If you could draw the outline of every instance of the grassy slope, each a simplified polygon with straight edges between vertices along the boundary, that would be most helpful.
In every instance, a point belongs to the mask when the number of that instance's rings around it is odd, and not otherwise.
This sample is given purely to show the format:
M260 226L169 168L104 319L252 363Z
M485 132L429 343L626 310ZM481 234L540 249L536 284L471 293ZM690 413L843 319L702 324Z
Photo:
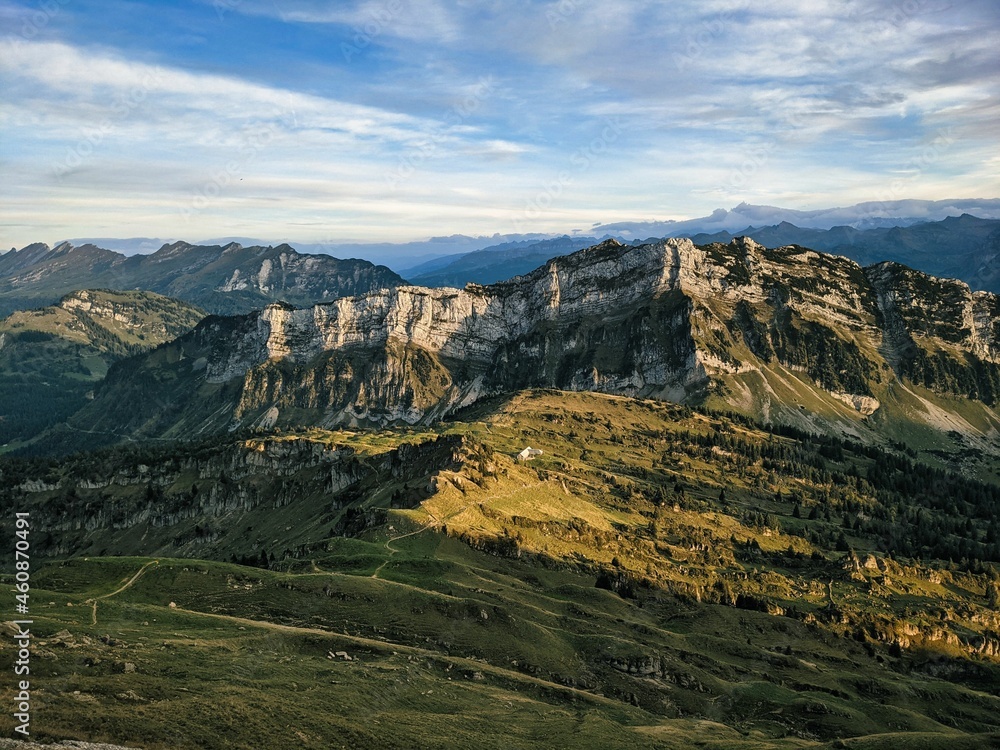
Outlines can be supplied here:
M895 729L906 744L920 739L927 748L987 747L988 737L947 726L986 727L995 722L996 697L870 659L861 645L820 638L808 629L762 613L652 599L639 608L577 576L473 553L451 540L427 533L399 542L383 580L334 572L283 574L209 562L160 560L125 590L113 596L149 561L126 558L80 560L48 568L36 578L34 671L36 737L116 741L149 748L210 748L303 747L504 747L549 748L820 747L811 734L855 736ZM667 678L640 678L606 666L636 653L654 653L666 666ZM872 737L848 746L880 746ZM346 651L353 659L329 658L329 652Z
M105 376L110 364L126 356L148 350L190 330L204 317L204 313L188 304L149 292L87 291L72 293L59 304L35 310L14 312L0 323L0 443L16 442L36 436L46 428L61 421L85 405L88 392ZM106 310L113 309L112 315L83 310L66 302L82 297Z
M800 368L781 366L777 360L759 362L740 335L725 337L724 349L739 362L757 362L759 370L717 376L717 385L707 396L703 405L713 409L742 413L762 422L785 424L816 433L840 435L876 445L901 444L918 452L923 461L986 481L1000 482L1000 443L1000 413L981 401L948 394L943 381L937 393L893 374L885 358L886 352L873 346L870 330L861 326L874 327L874 317L861 317L858 328L837 323L837 317L857 318L854 311L829 307L828 300L804 289L796 289L793 295L799 305L791 325L798 328L811 323L828 329L845 342L851 342L873 367L868 384L880 407L874 415L867 416L838 398ZM958 363L966 360L961 349L939 338L918 336L917 341L930 353L943 349ZM732 307L720 300L702 300L702 304L720 320L732 320ZM717 331L694 331L703 348L711 350ZM773 310L766 304L752 308L759 319L773 325ZM937 312L938 318L946 318L955 311ZM948 299L948 294L941 292L937 298Z
M533 392L426 433L325 433L283 438L352 445L364 458L445 430L466 435L464 465L434 473L435 492L416 509L392 511L388 524L351 539L329 536L317 510L294 506L252 514L253 536L305 543L307 551L267 571L213 562L160 559L124 590L148 559L73 559L36 573L32 612L38 633L37 716L43 736L128 740L145 747L260 747L264 737L289 747L644 747L817 747L843 736L848 747L990 747L1000 714L996 661L968 657L934 631L981 632L991 613L984 600L984 577L882 558L887 570L844 571L839 553L808 537L839 529L839 494L822 502L834 506L835 520L792 518L791 492L809 509L824 490L805 474L783 476L719 452L697 453L683 434L726 431L752 438L756 431L663 404L587 394ZM631 599L593 586L598 569L638 581ZM246 533L236 517L217 519L228 531L211 551L224 557ZM894 651L869 624L909 633L907 648ZM385 476L365 503L383 504L399 485ZM753 598L736 607L719 603L718 584ZM509 457L529 443L545 453L526 466ZM860 555L877 550L870 537L848 532ZM122 547L143 548L142 528L138 527L122 539ZM750 512L779 516L781 529L760 526ZM666 506L653 502L659 487L670 488ZM353 661L326 658L330 651L348 650ZM829 608L826 581L832 581L836 608ZM118 673L125 661L137 665L135 673Z

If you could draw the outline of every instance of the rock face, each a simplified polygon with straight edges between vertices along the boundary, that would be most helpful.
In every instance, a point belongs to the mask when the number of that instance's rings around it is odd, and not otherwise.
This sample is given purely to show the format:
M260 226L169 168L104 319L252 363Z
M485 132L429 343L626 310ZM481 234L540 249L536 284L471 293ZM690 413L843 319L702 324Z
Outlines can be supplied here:
M758 228L747 231L753 239L769 247L779 247L795 244L850 258L864 265L889 260L907 264L937 277L962 279L975 289L1000 292L1000 274L997 269L1000 258L1000 220L984 219L965 213L937 221L912 223L908 226L863 227L840 225L827 229L807 228L785 221L768 226L770 219L763 217L747 218L742 226L751 224ZM735 237L727 231L721 231L710 234L699 234L692 238L697 242L727 242Z
M948 398L974 399L982 423L966 422L969 434L986 435L998 423L992 409L1000 392L998 297L971 291L962 282L938 280L892 263L863 269L852 261L793 246L770 250L742 237L726 245L696 246L684 238L626 247L613 240L552 261L528 275L489 286L468 285L464 290L400 286L302 309L279 303L240 319L209 318L196 331L148 356L113 369L85 418L92 421L114 404L129 404L131 418L113 429L136 429L139 418L148 435L184 436L185 431L253 425L267 414L271 424L415 423L434 419L485 396L530 387L588 390L711 405L813 428L821 422L855 433L884 414L887 399L897 411L946 410ZM164 397L179 400L170 419L138 402L164 383ZM929 411L925 422L936 429L941 415Z
M151 348L187 332L206 316L202 311L188 304L152 293L140 292L111 292L100 290L80 290L65 296L57 305L79 321L66 327L71 330L88 332L95 324L119 336L138 339L147 344L136 346L139 350ZM89 342L97 348L101 348L103 341Z

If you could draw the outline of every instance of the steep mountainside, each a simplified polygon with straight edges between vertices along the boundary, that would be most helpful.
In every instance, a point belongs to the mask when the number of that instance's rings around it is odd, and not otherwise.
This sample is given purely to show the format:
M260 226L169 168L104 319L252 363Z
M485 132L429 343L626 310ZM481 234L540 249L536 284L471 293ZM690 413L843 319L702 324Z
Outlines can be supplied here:
M111 364L125 357L141 353L190 331L206 314L189 304L148 292L121 292L83 290L66 296L57 305L35 310L16 312L0 322L0 445L30 438L47 427L65 419L86 404L86 395L105 374Z
M206 320L196 331L150 354L113 367L93 403L72 419L72 426L121 435L180 438L235 426L427 422L490 394L537 386L653 397L738 411L760 419L870 440L892 438L932 451L953 450L948 459L968 460L970 472L985 469L976 462L999 452L995 406L1000 395L998 297L889 263L863 269L852 261L795 247L769 250L742 238L729 244L697 247L687 240L669 240L631 248L611 241L553 261L529 275L491 286L469 286L465 290L400 287L302 310L276 304L244 318Z
M403 280L387 268L359 260L340 260L327 255L304 255L285 244L274 247L243 247L235 242L224 246L197 246L177 241L150 255L126 256L90 245L77 247L64 243L51 249L41 243L0 256L0 313L46 305L69 292L82 288L141 289L179 298L217 314L239 314L258 309L278 299L296 305L306 305L402 284Z
M124 447L59 462L0 460L0 511L31 512L33 675L45 700L44 737L99 739L151 748L246 748L295 729L295 747L328 748L332 736L354 748L466 747L682 749L701 746L750 750L918 748L948 750L996 747L1000 737L1000 525L1000 490L868 446L780 430L670 404L589 393L529 391L487 401L428 428L225 436L196 445ZM528 463L514 458L528 443L542 452ZM0 668L11 669L14 651L0 650Z

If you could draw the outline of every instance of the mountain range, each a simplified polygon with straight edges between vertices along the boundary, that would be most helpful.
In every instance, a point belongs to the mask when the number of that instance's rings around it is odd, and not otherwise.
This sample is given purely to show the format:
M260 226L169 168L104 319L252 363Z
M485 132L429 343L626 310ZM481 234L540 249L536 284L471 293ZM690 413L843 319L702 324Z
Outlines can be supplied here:
M360 260L340 260L327 255L303 255L286 245L244 247L238 244L199 246L177 241L148 255L124 255L92 245L74 246L66 242L51 248L42 242L0 255L0 314L52 304L64 295L82 289L144 290L176 298L217 314L245 313L277 300L306 305L403 283L402 279L388 268Z
M789 209L775 206L742 203L730 209L717 209L707 216L683 220L598 222L587 229L574 229L561 233L500 234L473 236L456 234L400 243L347 241L331 239L323 241L283 238L262 239L233 236L200 240L193 244L208 246L236 243L247 247L289 244L301 252L332 255L342 258L361 258L386 265L409 278L416 275L411 269L426 263L499 245L537 242L560 238L563 234L579 239L594 237L601 239L613 237L626 241L727 232L744 235L747 228L771 226L787 222L802 228L827 229L840 226L858 229L905 227L913 224L935 222L967 213L985 219L1000 219L1000 199L955 199L932 201L907 199L860 203L850 206L808 210ZM64 240L75 246L91 244L127 254L149 253L177 239L133 238L77 238ZM581 243L575 250L587 246Z
M182 242L164 243L154 254L123 256L154 245L149 238L85 240L61 243L53 249L41 243L0 255L0 314L56 302L63 294L83 288L144 289L183 299L216 314L245 313L276 300L301 306L405 282L399 275L382 266L372 268L362 260L336 260L331 255L364 257L390 263L413 283L433 287L461 287L468 283L488 284L531 272L552 258L579 250L612 237L635 244L666 237L692 237L696 243L727 242L737 236L748 236L771 248L794 244L848 257L864 265L890 259L936 276L961 279L977 290L1000 290L1000 201L901 201L813 211L801 211L743 204L698 220L596 225L588 234L575 233L560 236L514 235L475 238L459 235L401 244L328 243L274 246L249 238L225 238L196 245ZM888 212L902 212L909 215L892 217ZM975 210L978 216L956 211Z
M961 279L973 288L1000 292L1000 220L979 218L966 214L933 222L920 222L905 226L859 229L847 225L821 229L796 226L788 222L757 227L746 225L732 231L686 233L671 225L650 226L643 237L656 238L654 231L665 231L665 237L690 237L696 244L725 243L739 236L748 236L768 247L780 247L794 244L850 258L864 265L891 260L940 277ZM440 258L408 269L408 279L427 286L463 286L467 283L489 283L529 272L557 254L582 249L608 237L570 236L536 242L528 241L500 244L453 258ZM632 245L650 240L634 239Z
M742 237L723 246L673 239L629 246L614 240L553 260L528 275L488 286L470 285L463 290L397 286L300 309L280 303L241 317L209 317L190 333L151 352L116 364L59 439L73 447L76 433L115 442L122 436L176 439L249 427L424 424L497 393L539 387L650 397L742 413L759 420L871 442L897 441L974 475L994 476L1000 449L994 438L1000 423L995 407L1000 396L1000 303L997 296L887 262L863 268L851 260L793 246L771 250Z
M604 238L565 236L550 239L513 241L494 245L461 255L438 258L415 266L408 271L409 278L415 284L432 287L464 287L467 283L488 284L527 274L556 257L568 254L596 244Z
M280 248L164 248L139 264L155 279L155 257L175 283L226 308L298 292L306 303L275 301L240 315L215 315L151 292L76 290L48 309L15 312L0 325L1 426L18 428L0 459L0 509L19 520L31 546L32 683L45 708L38 739L99 741L157 750L291 745L325 749L333 735L350 747L684 748L698 746L758 750L915 747L950 750L1000 746L1000 297L890 261L868 265L793 244L769 249L747 236L719 242L605 240L579 251L569 237L542 246L553 257L525 275L459 289L412 286L400 280L333 300L293 272L272 287L274 272L311 259ZM40 265L22 250L21 287L69 280L72 263L39 248ZM209 272L191 263L204 251L224 267ZM378 268L358 261L359 284ZM14 651L4 649L0 669L13 669ZM532 254L531 242L498 251ZM86 262L76 282L95 277Z
M906 227L912 224L934 222L968 213L983 218L1000 220L1000 199L955 199L932 201L906 199L865 202L850 206L808 210L797 210L773 206L742 203L731 209L718 209L706 217L682 220L635 222L597 223L586 234L609 234L634 239L649 237L682 236L723 231L740 232L747 227L768 226L785 222L804 228L823 229L845 226L860 230L876 228Z

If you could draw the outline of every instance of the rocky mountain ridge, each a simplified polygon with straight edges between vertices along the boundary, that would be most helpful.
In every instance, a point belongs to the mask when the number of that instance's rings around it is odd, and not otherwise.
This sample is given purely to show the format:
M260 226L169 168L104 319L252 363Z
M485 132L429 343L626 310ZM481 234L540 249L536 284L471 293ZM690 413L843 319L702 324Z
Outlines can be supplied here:
M724 231L693 235L692 240L699 244L730 241L737 236L745 235L768 247L777 247L794 244L848 257L864 265L890 260L915 268L935 276L961 279L977 290L1000 292L1000 220L978 218L967 213L938 221L913 224L905 227L895 226L860 230L850 226L838 226L825 230L799 227L788 222L767 226L747 227L735 232Z
M239 426L424 423L492 394L533 387L587 390L708 405L821 432L838 432L859 439L914 437L907 424L938 440L945 431L958 434L955 450L997 452L998 417L993 408L1000 393L998 298L957 281L935 279L890 262L863 269L852 261L794 246L770 250L745 237L723 245L698 246L681 238L628 247L613 240L555 260L525 276L488 286L469 285L462 290L402 286L301 309L279 303L243 318L209 318L194 332L145 356L113 368L94 401L71 424L93 423L110 433L176 438Z
M775 224L744 223L735 228L713 228L711 222L696 227L688 223L639 225L629 230L624 224L615 233L599 235L601 239L577 234L541 241L508 242L490 246L474 252L434 260L408 269L407 276L415 284L425 286L463 286L469 282L486 284L528 273L557 255L564 255L595 244L610 237L635 237L629 243L636 245L653 242L655 237L688 237L697 245L726 244L740 236L746 236L769 248L796 245L850 258L864 266L886 261L895 261L937 277L962 279L973 289L1000 292L1000 221L964 214L930 222L921 221L864 228L846 225L815 229L811 224L796 225L786 221Z
M184 300L215 314L244 314L279 299L302 306L403 283L402 279L388 268L360 260L341 260L328 255L303 255L288 245L244 247L238 244L199 246L183 242L168 243L152 254L128 256L91 245L75 247L65 242L51 248L41 242L0 256L0 313L52 304L59 297L82 288L151 291Z

